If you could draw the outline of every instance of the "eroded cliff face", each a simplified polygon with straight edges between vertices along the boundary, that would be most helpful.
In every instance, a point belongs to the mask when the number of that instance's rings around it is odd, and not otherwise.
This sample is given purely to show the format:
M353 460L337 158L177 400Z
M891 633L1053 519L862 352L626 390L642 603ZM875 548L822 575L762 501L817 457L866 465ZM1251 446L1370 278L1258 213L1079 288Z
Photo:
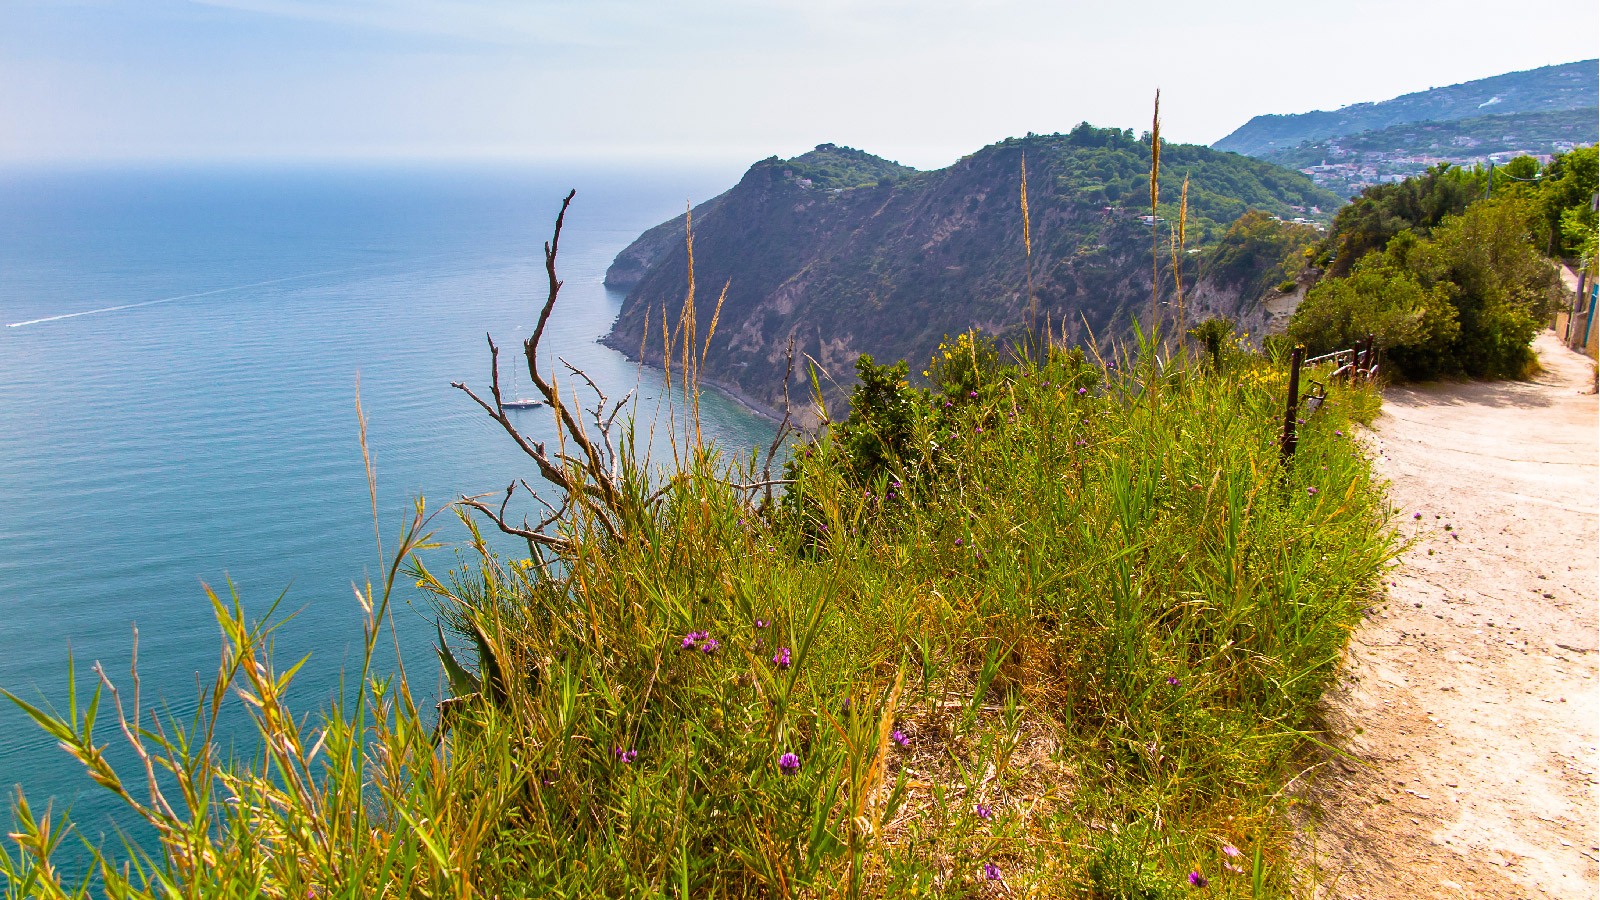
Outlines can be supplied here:
M816 363L830 403L837 404L853 382L853 363L865 352L883 363L906 358L919 373L944 337L976 327L990 334L1020 338L1032 310L1038 326L1069 342L1106 346L1129 335L1134 317L1148 323L1152 313L1152 224L1139 218L1146 210L1085 201L1081 187L1062 170L1063 153L1044 138L991 146L949 167L882 184L834 191L804 186L780 159L759 162L709 210L694 217L695 310L702 337L724 286L726 295L704 365L705 376L769 408L781 405L788 348L793 341L796 364L790 387L797 401L809 393L806 365ZM630 246L618 263L651 260L632 288L606 344L659 365L662 355L661 322L678 323L687 292L689 259L680 229L676 245ZM1202 255L1181 254L1184 281L1205 299L1195 309L1241 310L1240 288L1204 283ZM1027 156L1032 253L1025 250L1020 198L1024 152ZM1160 259L1163 287L1159 313L1173 319L1171 257L1164 247ZM1156 224L1165 242L1168 226Z
M695 207L686 213L648 230L618 254L608 268L603 282L605 286L614 290L631 290L640 281L653 265L672 250L683 246L691 216L698 223L727 196L726 192Z

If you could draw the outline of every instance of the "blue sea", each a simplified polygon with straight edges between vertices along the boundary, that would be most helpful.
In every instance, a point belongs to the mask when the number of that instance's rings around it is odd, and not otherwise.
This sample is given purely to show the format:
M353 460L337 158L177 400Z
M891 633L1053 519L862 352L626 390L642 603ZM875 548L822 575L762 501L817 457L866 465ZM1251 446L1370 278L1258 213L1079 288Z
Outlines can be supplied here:
M91 688L95 660L125 686L136 627L144 698L178 713L193 712L197 677L208 682L219 661L220 635L202 585L237 593L258 614L276 600L293 616L276 635L282 664L310 655L291 697L307 713L334 697L342 670L359 660L361 614L351 587L383 576L359 438L357 382L378 486L378 525L391 545L419 496L432 508L537 474L494 423L449 383L488 384L487 332L513 351L531 331L545 287L541 250L565 192L576 188L558 263L566 284L545 338L546 349L585 370L615 397L639 384L646 420L662 395L660 376L599 345L623 298L601 285L610 258L642 231L727 187L739 172L647 169L348 165L342 166L0 170L0 674L0 686L32 702L64 703L69 652L77 662L80 690ZM36 807L51 799L93 834L130 821L42 731L8 703L0 707L0 789L21 784ZM427 691L436 686L432 607L406 586L394 618L409 673ZM770 441L774 424L709 391L701 407L705 434L735 452ZM516 413L534 438L553 437L547 410ZM438 536L459 544L465 529L443 515ZM448 567L452 551L432 551L429 564ZM103 716L98 736L111 742L115 724Z

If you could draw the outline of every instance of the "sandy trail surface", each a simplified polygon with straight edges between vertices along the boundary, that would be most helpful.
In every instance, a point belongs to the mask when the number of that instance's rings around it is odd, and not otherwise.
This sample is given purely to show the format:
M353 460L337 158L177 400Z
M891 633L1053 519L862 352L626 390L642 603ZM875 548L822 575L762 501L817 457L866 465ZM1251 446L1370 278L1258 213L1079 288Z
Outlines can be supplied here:
M1445 384L1386 390L1384 410L1368 437L1377 472L1388 481L1404 534L1415 539L1389 575L1389 597L1354 634L1346 670L1327 698L1329 725L1345 755L1327 754L1301 795L1311 809L1300 847L1322 876L1314 896L1373 900L1439 898L1594 898L1600 895L1600 779L1600 678L1597 496L1600 492L1600 435L1593 364L1546 333L1535 342L1545 372L1530 382Z

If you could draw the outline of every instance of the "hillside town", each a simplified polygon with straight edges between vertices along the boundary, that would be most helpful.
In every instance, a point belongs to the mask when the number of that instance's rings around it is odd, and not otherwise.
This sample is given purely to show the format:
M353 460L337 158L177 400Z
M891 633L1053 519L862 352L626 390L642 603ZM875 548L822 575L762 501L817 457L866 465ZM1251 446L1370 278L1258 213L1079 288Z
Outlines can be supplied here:
M1457 136L1446 145L1435 144L1423 153L1399 148L1389 151L1357 150L1344 148L1337 138L1328 140L1325 155L1321 163L1299 168L1319 186L1344 196L1351 196L1375 184L1403 181L1442 163L1469 168L1476 166L1500 166L1518 157L1532 156L1542 165L1547 164L1553 156L1589 144L1570 141L1542 142L1532 146L1486 153L1473 152L1485 143L1477 138Z

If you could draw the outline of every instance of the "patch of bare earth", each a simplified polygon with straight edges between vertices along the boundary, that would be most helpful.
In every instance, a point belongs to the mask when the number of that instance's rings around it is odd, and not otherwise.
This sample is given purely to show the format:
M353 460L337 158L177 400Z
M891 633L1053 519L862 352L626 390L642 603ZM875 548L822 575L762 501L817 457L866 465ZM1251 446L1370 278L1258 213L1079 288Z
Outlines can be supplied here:
M1301 793L1310 810L1299 848L1321 876L1313 896L1373 900L1433 898L1593 898L1600 894L1597 768L1600 764L1600 683L1597 500L1597 404L1592 363L1546 333L1535 342L1545 372L1529 382L1445 384L1391 389L1368 440L1378 473L1387 480L1405 533L1416 538L1391 574L1388 599L1354 634L1345 671L1327 699L1330 726L1345 756L1328 753Z

